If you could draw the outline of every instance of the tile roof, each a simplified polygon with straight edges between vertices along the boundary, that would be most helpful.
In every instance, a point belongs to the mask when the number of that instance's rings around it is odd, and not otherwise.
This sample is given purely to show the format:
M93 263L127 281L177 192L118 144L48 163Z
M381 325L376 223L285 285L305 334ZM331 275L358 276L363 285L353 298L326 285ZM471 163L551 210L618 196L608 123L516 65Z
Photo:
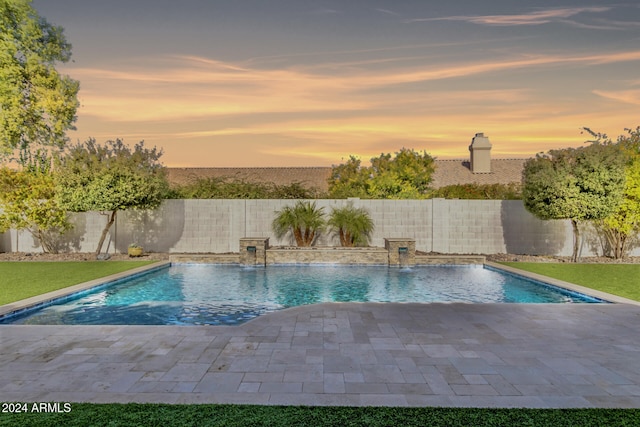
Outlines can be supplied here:
M323 191L328 189L327 180L331 173L331 167L258 167L254 168L167 168L169 183L182 185L193 181L198 178L211 178L215 177L242 180L250 182L259 182L272 183L278 185L287 185L298 182L307 187L312 188L317 188Z
M327 181L331 173L331 167L258 167L256 168L167 168L169 183L182 185L188 183L198 178L208 178L212 177L238 179L253 182L262 182L273 183L277 185L287 185L297 182L310 188L316 188L321 191L328 191ZM472 183L487 184L521 182L521 175L525 159L491 159L491 173L475 174L469 170L469 160L441 160L435 159L436 167L432 187L437 188L450 185Z
M491 173L472 173L469 164L469 160L435 160L436 166L433 178L432 187L438 188L450 185L475 183L482 184L499 184L520 183L524 164L527 159L491 159Z

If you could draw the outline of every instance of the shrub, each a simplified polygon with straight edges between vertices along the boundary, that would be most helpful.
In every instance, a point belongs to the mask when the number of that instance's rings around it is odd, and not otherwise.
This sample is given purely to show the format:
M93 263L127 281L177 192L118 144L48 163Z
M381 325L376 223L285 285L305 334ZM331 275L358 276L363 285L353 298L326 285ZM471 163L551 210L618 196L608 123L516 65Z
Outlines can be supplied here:
M198 178L187 184L173 187L168 195L168 198L177 199L311 199L320 198L324 195L315 188L307 188L302 183L296 182L289 184L277 185L273 183L251 182L241 179L225 177L211 177L207 178Z
M374 224L368 212L363 208L354 208L351 204L343 208L333 209L328 224L338 236L342 247L364 246L368 245L374 228Z
M317 208L316 203L299 201L293 207L287 206L281 210L276 212L276 216L272 223L272 227L277 238L281 238L289 234L294 236L297 246L304 247L312 246L318 236L325 226L323 208Z
M439 188L431 193L431 197L437 198L458 199L471 199L494 200L513 200L522 199L521 185L516 183L504 184L481 184L473 183L471 184L457 184Z

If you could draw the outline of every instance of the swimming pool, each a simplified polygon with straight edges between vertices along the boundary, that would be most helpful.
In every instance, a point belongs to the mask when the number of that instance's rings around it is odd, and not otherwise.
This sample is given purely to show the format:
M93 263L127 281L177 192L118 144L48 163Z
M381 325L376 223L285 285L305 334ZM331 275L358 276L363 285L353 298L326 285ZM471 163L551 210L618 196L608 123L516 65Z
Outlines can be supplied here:
M515 303L600 303L604 301L484 266L429 266L400 269L381 266L272 266L266 268L246 268L235 265L177 264L136 277L115 282L69 297L36 310L29 310L0 319L0 323L27 324L69 324L202 325L229 325L240 324L265 313L295 306L325 302L424 302Z

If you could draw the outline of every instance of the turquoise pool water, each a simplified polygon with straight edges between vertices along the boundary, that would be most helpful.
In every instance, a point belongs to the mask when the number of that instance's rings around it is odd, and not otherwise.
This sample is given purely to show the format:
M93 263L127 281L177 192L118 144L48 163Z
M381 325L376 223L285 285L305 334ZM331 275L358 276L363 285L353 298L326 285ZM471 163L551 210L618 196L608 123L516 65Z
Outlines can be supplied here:
M0 323L29 324L86 324L188 325L197 324L226 325L239 324L265 313L289 307L325 302L421 302L518 303L593 303L602 301L497 270L481 266L430 266L401 269L378 266L349 267L343 266L270 266L266 268L244 268L239 266L179 264L131 279L121 281L73 296L66 301L3 319Z

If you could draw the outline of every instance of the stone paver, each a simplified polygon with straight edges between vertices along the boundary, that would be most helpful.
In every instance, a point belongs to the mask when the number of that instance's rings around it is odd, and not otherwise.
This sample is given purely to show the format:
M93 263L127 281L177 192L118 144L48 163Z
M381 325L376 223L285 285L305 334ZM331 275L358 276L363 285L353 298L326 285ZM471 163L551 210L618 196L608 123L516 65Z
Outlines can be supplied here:
M527 305L523 304L410 304L330 303L298 307L266 315L240 326L56 326L0 325L0 400L24 402L41 401L102 402L227 403L334 405L502 407L640 407L640 307L622 304Z

